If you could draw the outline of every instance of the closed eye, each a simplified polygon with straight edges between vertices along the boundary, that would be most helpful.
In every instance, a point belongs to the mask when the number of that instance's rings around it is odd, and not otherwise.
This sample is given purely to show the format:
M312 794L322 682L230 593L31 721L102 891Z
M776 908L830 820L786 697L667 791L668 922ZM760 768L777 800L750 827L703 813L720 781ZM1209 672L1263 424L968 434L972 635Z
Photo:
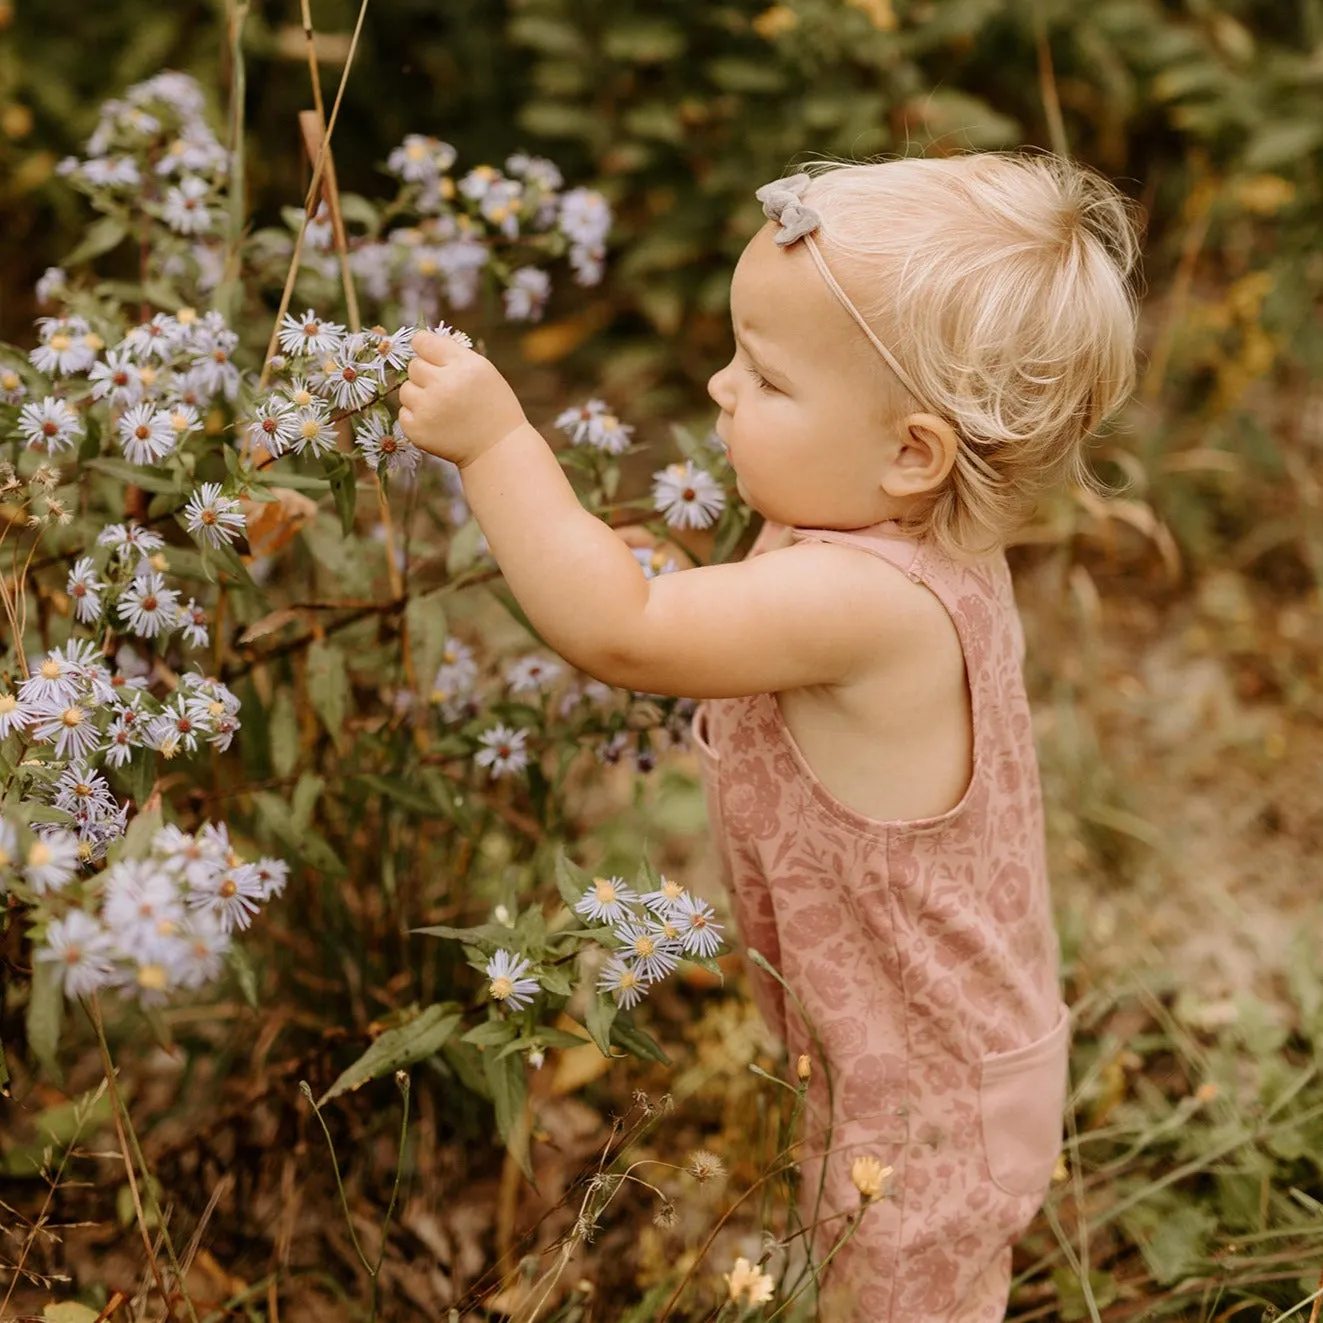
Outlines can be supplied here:
M745 368L755 380L759 390L775 393L778 389L770 383L755 367L750 365Z

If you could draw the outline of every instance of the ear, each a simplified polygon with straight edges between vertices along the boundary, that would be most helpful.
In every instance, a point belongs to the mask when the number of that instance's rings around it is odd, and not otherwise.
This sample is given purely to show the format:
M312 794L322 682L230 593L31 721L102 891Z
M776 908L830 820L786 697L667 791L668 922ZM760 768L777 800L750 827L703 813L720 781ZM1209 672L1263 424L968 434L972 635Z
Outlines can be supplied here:
M923 412L908 415L900 422L898 443L885 472L881 486L892 497L916 496L933 491L945 481L956 461L958 440L953 428L946 420L934 414Z

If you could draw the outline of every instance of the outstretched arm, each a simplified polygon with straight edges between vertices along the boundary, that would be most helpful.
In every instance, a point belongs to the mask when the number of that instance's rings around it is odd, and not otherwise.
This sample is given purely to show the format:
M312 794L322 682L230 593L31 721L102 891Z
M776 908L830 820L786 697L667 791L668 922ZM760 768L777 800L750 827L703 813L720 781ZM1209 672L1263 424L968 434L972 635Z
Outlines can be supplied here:
M401 390L401 422L414 443L459 463L467 499L511 590L539 632L568 661L605 682L643 692L718 697L840 682L878 660L888 614L870 558L840 546L801 543L735 564L701 568L647 579L629 550L599 518L584 510L548 444L526 419L507 383L486 359L445 339L421 336L420 358L410 366L410 380Z

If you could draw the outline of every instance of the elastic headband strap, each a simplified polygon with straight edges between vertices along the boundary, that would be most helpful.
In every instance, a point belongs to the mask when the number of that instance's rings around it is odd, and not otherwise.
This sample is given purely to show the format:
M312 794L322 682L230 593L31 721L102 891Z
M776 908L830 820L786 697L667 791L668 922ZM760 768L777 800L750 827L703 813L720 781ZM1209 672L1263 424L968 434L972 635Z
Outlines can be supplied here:
M805 172L762 186L754 195L763 203L764 213L781 227L774 238L779 247L787 247L802 240L826 284L898 379L916 400L923 404L925 398L894 355L878 337L832 273L814 237L814 232L822 225L819 213L800 200L811 179ZM987 481L997 484L1004 483L1003 477L985 461L957 431L957 465L974 471Z

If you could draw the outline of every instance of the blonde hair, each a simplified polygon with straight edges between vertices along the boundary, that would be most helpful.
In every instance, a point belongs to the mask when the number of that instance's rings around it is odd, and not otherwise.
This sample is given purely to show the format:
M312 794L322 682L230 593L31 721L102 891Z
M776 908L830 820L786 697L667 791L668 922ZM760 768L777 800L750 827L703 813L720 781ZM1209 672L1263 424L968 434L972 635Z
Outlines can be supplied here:
M867 321L903 366L918 399L897 382L910 412L915 404L943 416L982 463L958 462L929 505L908 522L955 554L975 557L999 546L1030 516L1041 492L1066 481L1097 487L1084 458L1085 442L1133 390L1137 300L1130 283L1140 254L1136 210L1108 181L1089 169L1047 153L974 153L942 159L904 159L866 165L820 161L804 167L813 176L804 198L822 217L816 237L827 261Z

